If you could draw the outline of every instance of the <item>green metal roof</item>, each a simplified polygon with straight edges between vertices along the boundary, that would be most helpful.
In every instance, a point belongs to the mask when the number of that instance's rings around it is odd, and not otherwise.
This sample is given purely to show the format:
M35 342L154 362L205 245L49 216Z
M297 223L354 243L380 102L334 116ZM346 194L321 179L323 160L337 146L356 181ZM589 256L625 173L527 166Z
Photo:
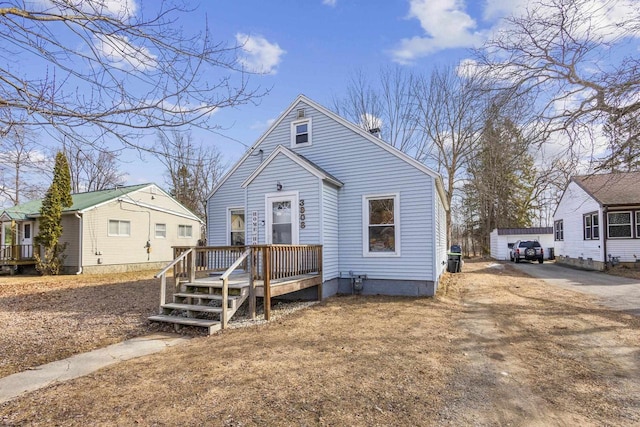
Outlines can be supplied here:
M123 195L133 192L151 185L147 183L138 185L121 187L111 189L89 192L73 194L72 196L73 202L72 206L63 210L63 212L72 212L81 211L100 204L117 198ZM3 219L16 220L25 220L39 215L42 204L42 200L34 200L14 207L5 209L1 215Z

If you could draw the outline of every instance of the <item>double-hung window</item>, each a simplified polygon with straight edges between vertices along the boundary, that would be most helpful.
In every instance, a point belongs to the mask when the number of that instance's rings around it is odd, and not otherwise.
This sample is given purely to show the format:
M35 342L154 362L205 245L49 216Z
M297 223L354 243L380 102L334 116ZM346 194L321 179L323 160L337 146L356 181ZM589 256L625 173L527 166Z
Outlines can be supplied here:
M156 223L155 226L155 237L158 238L166 238L166 224L162 223Z
M583 215L584 236L584 240L599 240L599 217L597 212L593 212L595 213L591 213Z
M562 241L564 240L563 227L563 220L559 220L554 222L554 240L557 241Z
M632 213L629 211L625 211L623 212L610 212L607 214L607 218L608 238L632 238Z
M636 233L636 238L640 238L640 211L636 211L635 214Z
M181 238L191 238L193 235L192 225L185 225L182 224L178 225L178 237Z
M312 122L311 118L306 118L306 119L293 122L291 126L291 146L292 148L308 146L312 145Z
M118 220L109 220L108 225L108 236L121 236L125 237L130 236L131 230L131 226L130 221Z
M245 214L244 209L229 209L229 244L233 246L241 246L245 245Z
M368 196L363 196L363 252L364 256L400 256L399 225L399 197L397 193L392 195Z

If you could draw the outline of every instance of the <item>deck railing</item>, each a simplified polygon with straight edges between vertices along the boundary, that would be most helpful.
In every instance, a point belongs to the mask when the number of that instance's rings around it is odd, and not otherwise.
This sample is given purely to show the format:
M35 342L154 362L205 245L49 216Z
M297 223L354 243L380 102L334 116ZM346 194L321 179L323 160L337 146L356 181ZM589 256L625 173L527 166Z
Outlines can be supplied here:
M255 281L262 281L264 286L265 316L269 319L271 291L271 281L311 274L322 275L322 245L246 245L248 246L194 247L174 247L174 260L154 277L161 278L161 306L166 303L166 274L172 267L174 276L176 291L182 281L194 282L197 273L223 272L228 277L231 271L239 268L250 274L250 310L253 316L255 312Z
M28 261L34 259L34 246L31 244L26 245L22 244L23 245L0 245L0 261L4 262L13 261Z

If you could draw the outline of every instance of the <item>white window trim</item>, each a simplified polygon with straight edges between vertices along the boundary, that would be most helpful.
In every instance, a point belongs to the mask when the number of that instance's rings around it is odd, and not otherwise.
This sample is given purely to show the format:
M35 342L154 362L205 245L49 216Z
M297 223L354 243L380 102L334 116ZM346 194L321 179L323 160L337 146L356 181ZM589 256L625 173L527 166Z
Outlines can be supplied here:
M564 234L563 219L559 220L554 221L554 241L564 241ZM560 229L557 225L561 225Z
M607 213L607 231L606 229L608 239L632 239L634 236L633 211L612 211ZM631 229L631 235L627 237L611 237L609 232L611 225L609 219L609 214L620 214L623 213L629 213L630 221L629 225ZM613 226L622 226L628 224L617 224Z
M108 219L108 223L107 234L110 237L130 237L132 228L131 225L131 221L129 220L112 219ZM112 234L110 231L110 224L112 221L116 221L120 223L124 222L129 223L129 234ZM120 233L120 225L118 225L118 233Z
M167 237L167 224L165 223L155 223L154 226L154 237L158 239L166 239ZM164 236L158 236L158 232L157 227L159 225L164 225Z
M599 212L591 212L583 215L583 240L585 241L596 240L600 240L600 229ZM591 236L587 238L586 233L587 227L589 228ZM588 227L586 226L586 218L589 218L591 225ZM593 234L594 229L597 229L598 237L594 237L594 232ZM594 226L594 218L596 218L598 224Z
M265 240L266 244L272 244L272 218L271 205L270 201L291 200L292 210L292 245L299 245L299 191L292 191L290 192L283 192L269 193L265 194Z
M178 235L176 236L180 239L192 239L193 237L193 225L189 224L178 224L178 230L177 228ZM180 233L180 227L190 227L191 229L191 236L181 236Z
M387 258L392 257L401 257L400 226L400 193L387 193L385 194L370 194L362 196L362 235L363 257L372 257L374 258L383 257ZM394 198L394 230L395 252L369 252L369 232L369 200L382 199L387 198Z
M247 243L247 232L246 228L247 224L247 214L246 210L244 206L240 206L236 207L228 207L226 215L226 245L231 247L231 210L243 210L245 217L245 246Z
M304 119L293 121L291 124L291 139L290 144L291 148L297 148L311 146L313 141L312 139L313 129L312 123L312 119L313 118L309 117ZM308 137L308 142L304 143L296 144L295 139L296 141L296 126L302 124L307 123Z
M634 220L635 218L635 226L633 227L635 230L635 238L640 238L640 211L635 211Z

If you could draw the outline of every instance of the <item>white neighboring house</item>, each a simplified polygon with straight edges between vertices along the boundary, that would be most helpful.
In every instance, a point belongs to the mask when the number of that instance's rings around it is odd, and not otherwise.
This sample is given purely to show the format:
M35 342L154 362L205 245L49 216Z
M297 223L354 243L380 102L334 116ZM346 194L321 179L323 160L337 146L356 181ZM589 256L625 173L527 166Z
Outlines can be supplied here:
M72 194L73 204L62 212L63 232L59 242L66 243L64 266L65 273L94 273L162 268L175 257L172 246L196 246L201 235L202 220L155 184L142 184L98 191ZM0 252L0 266L24 268L35 265L34 252L39 250L34 240L39 230L39 219L42 200L34 200L5 210L0 213L2 229Z
M588 269L603 270L609 265L619 263L636 263L640 257L640 172L602 174L573 177L564 192L554 215L554 233L557 262Z
M550 258L552 252L551 249L554 248L554 242L553 227L534 227L530 228L506 228L494 229L490 234L490 242L491 258L498 260L510 260L510 245L519 240L537 240L541 245L544 251L545 260Z
M339 293L351 293L354 276L364 277L362 293L396 295L433 295L446 265L447 255L446 230L446 200L441 178L437 173L373 135L304 96L300 95L246 153L214 189L207 202L208 244L214 246L259 244L322 245L322 291L324 297Z

